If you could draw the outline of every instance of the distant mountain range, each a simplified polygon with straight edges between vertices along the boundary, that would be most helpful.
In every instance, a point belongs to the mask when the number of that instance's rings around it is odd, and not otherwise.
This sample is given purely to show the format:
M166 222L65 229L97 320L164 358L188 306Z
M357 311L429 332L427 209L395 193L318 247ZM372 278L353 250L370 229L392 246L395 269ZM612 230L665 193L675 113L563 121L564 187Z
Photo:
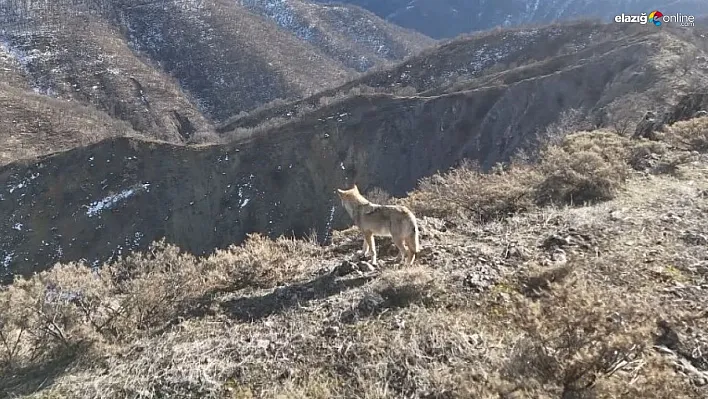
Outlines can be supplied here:
M679 13L696 16L708 13L708 0L677 0L668 2L652 0L472 0L339 0L343 3L358 5L375 13L381 17L404 27L411 28L434 38L448 38L464 33L488 29L497 26L509 26L536 23L545 23L557 20L583 18L600 18L609 22L616 15L623 13L649 13L655 9L667 14ZM332 1L318 0L324 4Z

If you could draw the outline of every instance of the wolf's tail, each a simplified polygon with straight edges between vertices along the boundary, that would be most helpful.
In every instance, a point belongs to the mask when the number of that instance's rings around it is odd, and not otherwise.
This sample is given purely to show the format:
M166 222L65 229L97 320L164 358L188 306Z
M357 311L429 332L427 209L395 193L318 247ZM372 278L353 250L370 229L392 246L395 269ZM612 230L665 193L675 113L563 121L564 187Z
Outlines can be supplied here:
M417 221L414 216L413 218L414 234L414 246L413 250L415 254L419 253L421 249L419 237L420 235Z

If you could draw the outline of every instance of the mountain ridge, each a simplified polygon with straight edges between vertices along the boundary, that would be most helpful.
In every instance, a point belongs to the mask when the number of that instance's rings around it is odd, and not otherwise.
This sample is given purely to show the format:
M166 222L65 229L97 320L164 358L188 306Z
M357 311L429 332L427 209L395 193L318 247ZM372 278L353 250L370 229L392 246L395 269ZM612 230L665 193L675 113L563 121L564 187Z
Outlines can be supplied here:
M654 10L660 10L666 15L679 12L685 15L699 16L708 14L708 4L699 0L683 0L673 1L670 5L654 0L626 0L622 1L600 0L538 0L534 1L512 0L489 2L482 0L439 0L396 0L385 2L373 0L341 0L335 1L319 0L323 3L355 4L371 11L387 20L418 31L436 39L449 38L465 33L490 29L499 26L511 26L527 24L545 24L554 21L584 18L600 18L606 22L611 22L616 14L629 13L638 15L642 12L648 14Z

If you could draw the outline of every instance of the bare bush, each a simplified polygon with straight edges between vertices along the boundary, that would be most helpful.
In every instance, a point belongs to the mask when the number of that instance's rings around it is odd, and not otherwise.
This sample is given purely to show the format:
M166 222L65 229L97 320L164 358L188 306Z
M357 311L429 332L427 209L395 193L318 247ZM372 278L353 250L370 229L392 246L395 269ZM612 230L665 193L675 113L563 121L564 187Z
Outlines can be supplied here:
M596 289L586 281L586 276L575 275L555 286L535 303L525 297L516 297L515 311L508 314L525 334L515 345L504 372L505 378L527 387L546 387L562 397L591 397L598 381L611 376L617 366L630 361L646 350L651 341L652 307L651 303L631 304L625 301L623 293Z
M509 169L498 174L485 174L475 165L471 163L465 163L460 167L443 174L436 175L422 179L417 190L409 195L403 202L414 210L418 214L431 216L444 217L463 214L470 214L479 220L486 221L497 219L513 213L529 209L533 204L533 187L540 180L540 176L529 167L512 165Z
M422 179L417 190L401 201L423 215L442 217L458 214L471 214L481 221L493 220L531 209L535 206L552 203L567 204L601 201L611 199L627 178L629 170L629 140L606 131L576 133L565 137L561 145L548 145L541 151L539 165L531 164L521 155L517 155L513 163L496 168L490 173L485 173L473 164L468 163L448 172Z
M600 131L591 133L585 132L568 136L560 147L550 147L544 150L539 167L540 171L544 178L536 190L537 201L542 204L555 203L583 203L607 200L613 198L616 193L628 176L628 158L627 151L628 141L613 133Z
M667 128L667 132L664 139L671 144L678 146L691 151L697 151L703 153L708 152L708 117L702 117L678 122Z
M275 241L261 235L254 234L249 236L242 246L231 246L225 251L220 251L205 260L205 266L215 284L220 286L243 287L271 287L290 278L299 271L301 264L298 256L317 257L321 250L314 242L282 238Z
M226 287L271 287L298 274L303 257L317 257L321 250L315 243L283 238L275 241L254 234L241 246L218 251L204 260L200 260L163 241L153 243L146 253L136 253L95 270L84 264L71 263L57 266L28 279L19 278L15 283L0 293L0 368L13 369L51 361L68 352L79 353L77 347L88 347L96 343L124 343L146 336L167 326L177 318L187 304L198 299L210 290Z
M590 123L586 121L582 110L576 108L572 108L561 113L557 121L546 127L543 134L537 134L537 139L541 146L546 146L550 145L555 146L561 145L567 135L581 131L586 131L591 128Z
M609 129L615 133L622 136L629 136L634 133L645 112L644 110L648 109L647 104L639 103L640 94L626 97L630 99L615 100L607 106L609 111L605 116L603 126Z
M384 205L392 203L393 197L385 190L381 188L377 187L373 187L366 192L365 197L373 203L378 204L384 204Z

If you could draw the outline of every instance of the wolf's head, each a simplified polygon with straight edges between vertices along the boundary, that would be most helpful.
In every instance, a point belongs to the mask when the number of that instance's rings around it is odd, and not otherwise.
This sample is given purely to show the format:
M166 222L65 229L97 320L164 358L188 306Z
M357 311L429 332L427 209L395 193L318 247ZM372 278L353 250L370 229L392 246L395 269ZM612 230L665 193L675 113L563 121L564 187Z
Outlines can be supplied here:
M348 189L337 189L337 192L341 200L343 206L351 216L353 211L357 206L361 206L369 204L369 201L364 197L360 193L356 184L352 188Z
M356 184L354 184L352 188L348 189L337 189L337 192L339 196L342 200L358 200L365 199L361 194Z

